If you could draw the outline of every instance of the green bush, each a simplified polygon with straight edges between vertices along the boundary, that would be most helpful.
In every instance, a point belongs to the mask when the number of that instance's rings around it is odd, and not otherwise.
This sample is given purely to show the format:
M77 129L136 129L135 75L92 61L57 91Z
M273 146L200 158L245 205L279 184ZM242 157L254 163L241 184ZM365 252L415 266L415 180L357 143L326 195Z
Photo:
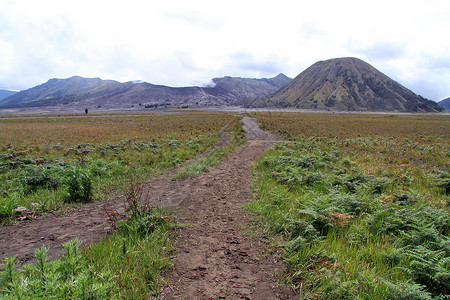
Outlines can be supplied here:
M61 184L61 179L56 174L52 174L51 170L42 167L38 167L32 169L25 174L21 179L22 185L24 186L24 190L25 194L37 191L39 187L40 188L54 189L58 188Z
M89 202L92 198L92 180L91 171L83 169L79 167L73 167L68 171L67 178L67 196L65 200L70 203L75 202Z
M442 189L446 195L450 195L450 178L446 178L448 179L443 179L439 182L437 186L441 188L442 188Z
M5 198L1 197L0 198L0 222L6 221L6 220L12 216L14 210L17 206L17 199L18 197L16 193L12 194Z

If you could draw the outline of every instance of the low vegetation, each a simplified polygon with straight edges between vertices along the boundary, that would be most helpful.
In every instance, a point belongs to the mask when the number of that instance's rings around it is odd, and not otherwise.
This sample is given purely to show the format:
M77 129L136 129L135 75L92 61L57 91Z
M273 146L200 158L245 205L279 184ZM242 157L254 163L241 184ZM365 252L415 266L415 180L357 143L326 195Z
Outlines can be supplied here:
M251 115L260 121L263 128L283 136L286 141L264 155L256 164L255 201L246 205L249 210L259 215L258 221L270 233L278 233L281 238L277 244L286 263L285 275L287 281L294 285L302 299L387 299L444 299L450 297L450 172L449 167L450 117L437 115L382 115L259 113ZM36 213L60 208L69 203L90 201L99 198L112 188L123 191L126 184L127 213L120 221L111 217L110 223L116 232L100 242L81 248L75 239L64 245L65 253L61 259L47 262L47 249L41 248L35 252L37 263L18 267L13 257L4 259L0 267L0 299L33 298L132 299L157 293L172 266L168 257L173 249L172 238L174 225L167 211L150 205L149 198L139 183L142 179L179 164L203 152L220 139L220 129L225 127L232 140L230 145L218 147L204 157L182 169L174 178L185 178L208 170L243 141L243 133L238 118L218 113L187 113L171 115L136 117L127 116L83 118L16 119L0 120L0 220L6 224L19 216L28 217L24 211L14 211L22 205Z
M4 259L2 266L4 270L0 272L0 299L120 299L136 299L157 292L165 281L167 273L171 266L169 256L172 246L173 224L168 213L160 208L152 207L149 200L142 187L131 182L126 195L127 205L125 218L113 224L117 231L99 242L81 250L76 238L64 244L65 252L60 259L48 262L47 257L48 248L43 247L35 251L36 263L23 266L22 270L17 270L14 257Z
M256 169L258 179L254 184L256 201L248 205L248 209L260 215L259 222L271 232L280 233L283 239L279 244L283 251L283 256L287 264L286 277L296 288L301 298L324 299L358 298L373 299L441 299L450 297L450 233L449 162L450 120L449 116L365 115L262 113L256 115L264 128L282 135L290 141L278 145L258 161Z
M239 135L240 126L238 118L218 113L188 113L145 117L125 116L108 117L102 116L90 118L56 118L0 120L0 222L10 222L16 215L13 210L22 206L35 213L57 209L65 203L89 201L94 198L101 198L107 190L123 187L131 173L139 179L155 175L163 169L172 167L194 157L218 141L220 137L220 129L227 125L227 129L231 136Z
M14 213L14 209L20 206L30 207L33 213L60 208L66 203L83 202L108 196L105 191L115 187L119 193L125 189L126 203L125 215L118 215L116 211L107 212L114 233L106 238L81 249L77 240L72 240L64 245L65 253L59 260L47 261L47 248L42 248L35 251L36 264L16 266L14 257L4 259L0 266L0 299L40 299L44 298L65 299L137 299L155 294L166 281L168 272L172 266L169 258L173 247L174 224L166 210L150 205L150 197L139 183L143 179L156 174L163 169L170 168L196 156L212 146L219 140L222 131L226 132L233 141L230 146L218 147L207 156L213 162L218 160L244 140L239 118L220 113L185 113L166 116L131 117L133 116L81 118L0 120L0 127L4 126L0 136L2 154L0 158L0 180L2 184L0 210L0 218L3 223L11 222L16 216L31 217L22 211ZM53 139L61 132L60 139Z
M245 143L245 131L241 128L238 130L234 130L234 134L230 138L227 134L225 138L232 139L232 140L214 149L209 153L207 155L196 160L192 163L185 166L174 176L173 180L188 178L186 177L195 176L205 172L208 172L210 167L218 165L222 161L239 146Z

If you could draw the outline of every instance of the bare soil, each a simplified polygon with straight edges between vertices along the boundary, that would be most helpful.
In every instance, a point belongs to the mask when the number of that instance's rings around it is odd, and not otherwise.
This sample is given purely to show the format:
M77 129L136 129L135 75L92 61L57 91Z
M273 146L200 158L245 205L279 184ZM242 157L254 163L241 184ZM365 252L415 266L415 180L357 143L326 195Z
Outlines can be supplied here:
M173 207L176 221L184 225L179 228L176 248L173 259L175 266L169 283L158 296L159 299L295 299L295 294L290 289L279 284L280 262L276 256L270 254L270 241L263 237L251 223L251 216L244 212L242 206L251 198L249 185L252 179L250 165L276 142L275 137L260 129L257 122L253 118L244 117L243 120L248 142L225 161L207 173L194 177L176 181L170 179L171 174L158 178L150 179L146 183L153 201L160 205ZM61 244L76 237L83 243L93 242L107 235L111 230L107 221L104 207L123 211L123 197L117 197L107 202L95 202L84 205L72 212L60 215L50 213L34 221L22 222L0 229L0 258L16 255L20 263L32 260L34 250L44 245L49 248L50 258L56 258L61 255L63 249Z

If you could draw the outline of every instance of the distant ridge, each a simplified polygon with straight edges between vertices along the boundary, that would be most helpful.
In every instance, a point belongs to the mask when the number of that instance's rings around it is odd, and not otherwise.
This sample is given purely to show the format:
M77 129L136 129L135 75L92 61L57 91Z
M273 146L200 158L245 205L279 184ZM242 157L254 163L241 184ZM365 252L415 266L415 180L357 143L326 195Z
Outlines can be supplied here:
M438 104L444 108L445 110L450 111L450 97L445 99L444 99L438 102Z
M268 97L261 98L254 101L250 105L257 107L292 107L306 109L341 111L376 111L409 112L438 112L444 110L438 104L433 101L423 98L382 73L367 63L357 58L337 58L315 63L296 77L287 85Z
M213 79L215 86L211 87L172 87L161 85L156 85L139 81L133 81L122 83L111 80L103 80L99 78L86 78L75 76L65 79L50 79L45 83L10 96L0 101L0 107L33 107L54 106L77 107L111 107L118 108L139 105L151 107L181 105L182 106L225 106L242 104L261 96L271 94L292 80L282 73L273 78L254 79L250 78L226 77Z
M119 87L121 83L111 80L102 80L99 78L85 78L78 76L74 76L66 79L58 79L54 78L49 80L45 83L29 89L19 92L0 101L0 106L7 107L45 106L65 104L82 100L90 97L102 95L108 91Z
M292 79L281 73L276 76L277 77L269 78L256 79L250 78L230 77L228 76L220 78L215 78L211 80L215 83L215 88L221 88L231 92L236 95L236 97L243 101L257 99L255 98L266 96L275 92L289 83Z
M15 94L16 92L8 90L0 90L0 101L6 98Z

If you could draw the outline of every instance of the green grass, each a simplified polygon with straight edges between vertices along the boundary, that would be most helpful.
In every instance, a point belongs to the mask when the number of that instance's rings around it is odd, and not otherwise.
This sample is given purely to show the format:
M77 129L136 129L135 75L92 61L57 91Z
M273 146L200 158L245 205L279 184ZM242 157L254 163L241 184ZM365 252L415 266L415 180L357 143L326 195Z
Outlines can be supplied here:
M289 115L290 123L276 123L282 115L270 118L261 113L266 128L276 132L283 125L283 135L293 141L277 146L258 161L255 172L258 178L254 185L255 201L247 205L248 209L260 216L258 220L266 230L283 235L284 241L280 245L286 264L286 277L297 289L302 299L387 299L429 299L450 296L450 266L450 222L448 190L448 133L432 127L420 127L423 121L407 120L413 131L421 133L405 138L389 117L383 122L384 116L373 117L380 127L387 128L392 127L387 138L384 131L377 135L357 121L360 116L347 116L352 127L344 134L334 122L342 121L340 115L335 120L327 115L308 116L310 131L308 135L303 133L295 135L301 122L305 122L304 115ZM312 132L323 132L328 127L327 136L319 136ZM325 127L324 119L329 121L329 126Z
M82 148L72 151L56 153L51 153L56 157L38 158L30 155L20 156L5 156L0 162L3 171L0 175L0 181L2 185L0 192L2 206L0 210L0 219L6 222L13 216L12 209L18 206L33 207L35 212L53 210L62 206L64 201L69 200L66 202L88 201L95 197L100 197L101 193L112 188L122 188L130 174L140 178L145 178L155 175L163 168L170 168L186 160L194 157L208 146L210 142L205 142L205 137L200 136L189 140L179 140L172 137L150 145L142 141L136 142L125 141L121 143L96 146L92 145L88 148ZM80 150L91 149L87 154L79 154Z
M140 298L144 295L156 294L159 290L166 282L170 270L172 266L170 259L170 253L173 249L173 230L174 224L170 223L167 216L159 214L159 218L166 218L155 229L145 235L139 234L134 231L120 232L90 246L83 251L84 256L87 263L92 269L99 272L105 270L115 275L119 297L125 299L136 298Z

